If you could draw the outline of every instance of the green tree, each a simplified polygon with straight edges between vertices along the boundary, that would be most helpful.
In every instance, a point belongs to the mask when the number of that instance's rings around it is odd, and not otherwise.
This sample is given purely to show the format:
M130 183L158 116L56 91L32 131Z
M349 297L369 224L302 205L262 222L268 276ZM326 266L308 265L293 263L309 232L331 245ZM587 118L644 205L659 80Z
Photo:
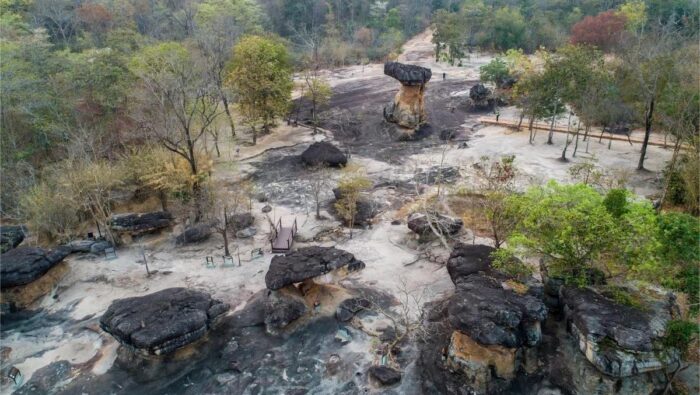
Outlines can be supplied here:
M494 84L499 89L505 81L510 77L508 65L506 63L502 58L496 57L491 61L487 64L480 67L480 79L485 82L490 82Z
M257 126L260 125L264 131L268 131L277 116L283 115L287 110L293 85L292 78L292 70L287 51L283 43L278 39L270 37L254 36L246 36L239 41L234 48L234 56L230 73L227 80L227 85L232 87L238 96L238 105L247 124L251 127L253 135L253 144L257 143Z
M491 29L492 41L495 48L503 50L514 48L522 48L524 45L525 34L527 26L525 19L517 8L503 7L495 11L491 25Z
M335 202L335 207L340 216L345 220L350 229L350 237L352 238L355 221L358 209L358 204L363 192L371 188L372 182L367 178L362 169L347 167L344 170L344 174L338 184L338 188L340 193L340 198Z
M311 115L313 127L314 127L313 132L316 133L319 121L318 116L318 107L328 104L332 94L332 90L330 84L324 79L318 76L318 74L313 70L308 70L304 72L305 91L304 95L311 105Z

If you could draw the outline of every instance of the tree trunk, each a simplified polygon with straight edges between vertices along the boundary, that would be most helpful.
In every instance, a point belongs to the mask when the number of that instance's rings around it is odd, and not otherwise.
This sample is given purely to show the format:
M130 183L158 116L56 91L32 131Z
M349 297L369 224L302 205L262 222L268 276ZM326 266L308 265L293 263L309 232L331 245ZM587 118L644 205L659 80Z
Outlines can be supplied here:
M228 220L227 209L228 208L224 207L224 226L222 232L223 239L224 243L224 252L225 256L230 256L230 253L228 245L229 245L228 240Z
M659 210L664 203L667 195L670 184L670 180L675 169L676 164L681 145L681 139L677 138L674 147L673 156L666 175L659 206Z
M563 161L567 161L566 154L569 144L570 146L569 134L571 133L567 133L566 136L566 140L564 148L560 159ZM577 128L578 130L578 127Z
M574 150L572 154L573 157L576 157L576 154L578 149L580 132L580 129L577 125L575 141Z
M525 114L523 110L520 115L519 122L517 126L517 131L520 131Z
M638 163L637 170L644 170L644 163L651 132L652 128L653 115L655 102L654 98L651 98L648 107L645 118L645 135L644 140L642 146L640 158Z
M235 130L235 126L233 118L231 113L230 113L228 101L226 97L222 93L222 101L224 105L225 112L227 116L231 130L231 138L235 138L236 135Z
M252 129L253 145L256 145L257 141L257 134L256 130L254 126L252 126Z
M531 116L529 122L529 130L530 134L529 139L530 144L533 144L534 141L533 130L534 116Z
M161 204L162 210L163 211L167 211L168 205L167 206L167 201L168 197L167 196L167 192L163 190L160 190L159 193L159 199Z
M320 200L318 196L316 198L316 217L317 219L320 218Z
M558 109L558 102L555 106L554 110L554 114L552 115L552 119L550 124L550 128L547 142L548 146L553 144L553 138L554 128L556 117L556 116ZM567 135L568 137L568 132Z

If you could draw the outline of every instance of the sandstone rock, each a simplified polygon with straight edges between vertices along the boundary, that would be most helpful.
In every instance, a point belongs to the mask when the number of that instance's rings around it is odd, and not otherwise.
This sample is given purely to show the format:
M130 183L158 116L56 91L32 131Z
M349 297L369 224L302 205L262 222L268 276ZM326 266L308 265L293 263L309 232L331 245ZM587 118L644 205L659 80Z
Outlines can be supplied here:
M466 335L458 331L453 331L447 352L447 364L450 368L463 373L466 377L466 382L479 393L485 393L489 391L491 382L497 378L509 380L515 378L516 359L517 349L494 345L487 346L481 345Z
M33 303L53 291L62 278L70 271L67 262L59 262L51 268L39 278L27 284L6 288L4 288L0 294L0 303L7 304L16 310L28 309L31 308Z
M630 306L620 305L589 288L562 287L561 298L570 333L589 362L602 372L613 377L625 377L663 369L680 361L678 350L660 348L659 343L664 334L666 323L671 320L671 308L674 300L645 300L648 310L641 310Z
M99 254L103 253L106 249L112 247L112 245L110 242L103 240L99 240L97 241L91 245L90 249L90 253L95 254Z
M418 86L426 84L431 79L432 73L430 69L419 66L399 63L400 62L386 62L384 66L384 74L398 80L403 85L414 86Z
M27 228L23 225L0 225L0 253L4 253L12 249L17 247L24 239L27 233Z
M197 243L203 241L207 239L211 236L212 232L212 225L208 223L199 223L185 229L182 233L175 238L175 242L179 245L183 245L193 243Z
M235 214L229 217L229 225L232 229L237 230L241 230L251 226L254 224L255 220L254 216L250 213L246 212L247 213L241 213Z
M401 381L401 373L394 369L387 366L383 366L373 365L368 370L369 375L378 381L381 385L388 386L393 385Z
M447 269L452 281L456 284L470 275L482 272L490 272L492 259L491 255L495 250L494 248L486 245L475 245L458 243L453 249L447 263Z
M459 169L455 167L449 167L435 166L428 169L422 170L414 176L414 181L419 183L431 185L439 183L453 183L459 179L460 177Z
M158 212L142 213L134 213L116 214L111 217L109 223L111 228L116 231L128 233L132 235L136 235L153 232L167 227L171 225L173 221L173 217L171 213L163 211Z
M227 310L230 306L212 298L208 293L182 288L169 288L148 295L114 300L100 320L101 328L116 338L120 343L147 355L161 355L170 353L203 337L212 326L216 318Z
M398 80L402 85L399 91L392 102L384 109L384 118L389 122L395 123L403 127L411 129L416 129L425 122L427 118L425 113L424 102L424 96L425 84L430 80L432 73L430 69L424 68L419 66L402 64L395 62L386 62L384 69L384 73L389 76Z
M362 310L370 307L370 301L364 298L351 298L345 300L340 304L336 310L336 318L342 322L346 322L353 318L355 314Z
M253 227L250 227L243 229L236 232L236 237L241 239L250 238L256 235L257 233L257 228Z
M265 324L268 332L274 334L305 314L307 310L304 300L296 288L292 287L288 287L275 291L270 291L265 304Z
M347 157L336 147L330 143L325 141L320 142L316 142L312 144L302 153L301 158L303 163L309 166L314 166L322 164L334 167L341 167L347 165Z
M431 224L436 230L445 235L453 235L459 232L463 226L463 220L439 214L432 214L430 219L424 213L415 213L410 216L409 217L407 222L408 228L419 235L424 236L432 234Z
M353 271L361 269L365 267L364 262L357 260L351 253L331 247L312 246L301 248L299 250L288 253L282 256L277 256L273 257L268 271L265 277L266 285L268 289L274 290L328 273L339 268L345 268L349 271Z
M361 196L356 203L356 212L354 226L361 227L371 225L372 220L379 212L380 205L366 197ZM341 221L345 222L345 219L339 217L336 209L335 208L335 203L342 198L342 194L339 188L334 188L333 191L335 199L331 207L331 211Z
M46 250L36 247L18 247L0 255L0 287L3 289L16 286L28 284L38 279L67 256L72 250L67 247L58 247L52 250Z

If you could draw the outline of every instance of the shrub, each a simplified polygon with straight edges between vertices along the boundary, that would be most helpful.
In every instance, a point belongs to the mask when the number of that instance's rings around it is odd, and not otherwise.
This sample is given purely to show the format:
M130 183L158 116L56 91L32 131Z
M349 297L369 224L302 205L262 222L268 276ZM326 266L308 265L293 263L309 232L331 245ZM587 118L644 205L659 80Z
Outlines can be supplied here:
M674 347L680 350L684 357L688 355L690 346L693 341L697 339L700 334L700 327L697 323L683 320L672 320L667 323L665 338L663 340L663 344L668 347Z
M623 215L629 211L627 199L629 194L626 189L612 189L607 193L605 198L603 202L608 212L614 216L614 217L619 218Z

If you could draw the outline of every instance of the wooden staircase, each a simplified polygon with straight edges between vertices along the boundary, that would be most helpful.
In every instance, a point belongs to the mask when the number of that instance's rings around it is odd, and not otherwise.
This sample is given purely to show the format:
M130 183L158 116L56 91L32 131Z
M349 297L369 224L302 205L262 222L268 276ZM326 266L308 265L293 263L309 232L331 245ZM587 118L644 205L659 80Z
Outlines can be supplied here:
M270 238L272 253L285 253L290 251L294 241L294 237L297 233L297 222L295 218L291 227L282 227L281 217L275 226L271 226L271 240Z

